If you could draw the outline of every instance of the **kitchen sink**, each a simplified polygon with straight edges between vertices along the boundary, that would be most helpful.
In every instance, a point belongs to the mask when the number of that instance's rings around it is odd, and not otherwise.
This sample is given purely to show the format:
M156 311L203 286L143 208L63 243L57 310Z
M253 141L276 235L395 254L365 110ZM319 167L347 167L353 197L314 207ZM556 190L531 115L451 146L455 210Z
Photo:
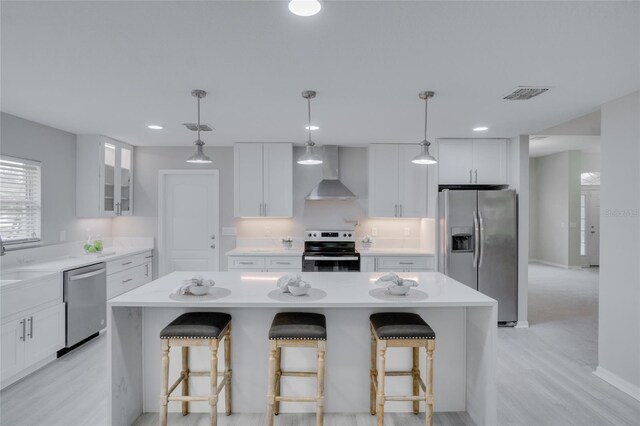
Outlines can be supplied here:
M0 280L3 284L11 282L29 280L34 279L48 275L50 275L54 272L50 271L37 271L21 270L16 271L12 271L4 272L0 273Z

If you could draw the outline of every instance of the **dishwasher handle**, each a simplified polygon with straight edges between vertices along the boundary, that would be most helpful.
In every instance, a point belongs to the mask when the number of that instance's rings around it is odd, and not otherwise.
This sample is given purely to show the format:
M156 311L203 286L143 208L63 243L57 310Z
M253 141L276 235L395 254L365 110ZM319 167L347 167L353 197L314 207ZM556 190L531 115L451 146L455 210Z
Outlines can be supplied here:
M95 271L77 275L73 275L69 277L69 280L72 281L83 279L91 277L102 274L104 272L106 272L106 268L102 268Z

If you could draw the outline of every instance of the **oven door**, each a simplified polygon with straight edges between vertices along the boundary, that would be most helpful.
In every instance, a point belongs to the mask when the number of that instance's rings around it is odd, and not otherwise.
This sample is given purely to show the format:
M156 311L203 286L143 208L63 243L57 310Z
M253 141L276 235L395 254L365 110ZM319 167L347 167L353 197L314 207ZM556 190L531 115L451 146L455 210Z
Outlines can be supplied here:
M359 256L355 255L341 256L303 255L302 272L360 272L360 261Z

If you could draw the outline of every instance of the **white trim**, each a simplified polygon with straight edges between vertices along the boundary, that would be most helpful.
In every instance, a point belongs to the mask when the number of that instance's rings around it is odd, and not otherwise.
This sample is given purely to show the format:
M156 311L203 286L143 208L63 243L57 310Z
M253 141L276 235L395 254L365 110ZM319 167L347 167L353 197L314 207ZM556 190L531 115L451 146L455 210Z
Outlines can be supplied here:
M517 322L514 328L529 328L529 322L527 321L517 321Z
M601 379L634 398L640 401L640 386L637 386L623 379L617 375L599 366L597 366L596 370L592 373Z
M166 274L165 270L164 259L165 257L163 239L164 239L163 232L164 193L165 187L165 178L169 175L211 175L216 177L216 184L218 196L219 197L219 169L205 169L201 170L185 169L161 169L158 173L158 248L158 278ZM216 235L220 234L218 228ZM218 227L219 225L219 218L218 220Z
M543 260L536 259L535 262L549 266L557 267L559 268L568 269L570 268L569 265L552 262Z

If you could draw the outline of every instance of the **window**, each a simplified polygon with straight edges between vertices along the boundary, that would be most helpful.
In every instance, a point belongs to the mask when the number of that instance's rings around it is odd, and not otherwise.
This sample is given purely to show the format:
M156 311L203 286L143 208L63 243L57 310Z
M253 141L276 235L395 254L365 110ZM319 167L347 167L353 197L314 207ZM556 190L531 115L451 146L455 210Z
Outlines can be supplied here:
M581 185L586 186L591 186L600 185L600 172L587 172L585 173L581 173Z
M583 192L580 197L580 256L586 256L586 241L587 235L586 222L587 218L586 215L587 195Z
M41 163L34 161L4 156L0 156L0 234L4 244L12 244L38 242L41 238Z

